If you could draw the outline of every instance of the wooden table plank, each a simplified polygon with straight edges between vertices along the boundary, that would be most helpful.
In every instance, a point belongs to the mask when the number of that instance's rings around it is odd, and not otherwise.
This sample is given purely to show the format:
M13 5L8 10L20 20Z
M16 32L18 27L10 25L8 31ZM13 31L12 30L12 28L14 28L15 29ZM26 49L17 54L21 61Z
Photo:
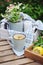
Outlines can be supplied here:
M17 59L22 58L24 58L24 56L21 56L17 57L16 55L12 54L12 55L0 57L0 63L5 62L6 62Z
M6 45L10 44L6 41L0 41L0 46Z
M4 50L6 51L1 51L0 53L0 57L13 54L13 51L11 50Z
M11 49L11 46L10 45L6 45L4 46L0 46L0 51L2 51L6 50Z
M18 65L22 64L29 63L33 62L33 60L26 58L22 58L24 59L20 59L8 62L0 64L1 65Z
M0 41L0 65L37 65L35 64L40 65L39 63L33 62L35 61L28 58L25 58L23 54L23 56L19 56L19 57L14 54L12 50L10 44L9 46L10 42L8 41Z

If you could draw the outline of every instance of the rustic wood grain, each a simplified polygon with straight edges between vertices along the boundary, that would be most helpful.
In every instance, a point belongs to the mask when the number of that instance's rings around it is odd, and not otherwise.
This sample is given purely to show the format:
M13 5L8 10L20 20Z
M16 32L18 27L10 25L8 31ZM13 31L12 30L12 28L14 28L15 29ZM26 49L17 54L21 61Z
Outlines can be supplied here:
M0 58L0 63L3 62L11 61L16 59L23 58L25 56L17 57L16 55L12 54L12 55L1 57Z
M9 44L7 41L3 40L4 41L0 40L0 46L7 45Z
M11 50L4 50L6 51L1 51L0 53L0 57L9 55L13 54L13 51Z
M23 58L23 59L14 60L12 61L0 64L1 65L18 65L28 63L34 62L33 61L27 58Z
M33 62L35 61L28 58L25 58L24 55L20 56L16 56L13 52L10 45L9 46L10 42L8 41L3 41L5 40L1 41L0 42L0 65L41 65L39 63Z
M10 45L5 45L7 46L0 46L0 51L2 51L6 50L11 49Z

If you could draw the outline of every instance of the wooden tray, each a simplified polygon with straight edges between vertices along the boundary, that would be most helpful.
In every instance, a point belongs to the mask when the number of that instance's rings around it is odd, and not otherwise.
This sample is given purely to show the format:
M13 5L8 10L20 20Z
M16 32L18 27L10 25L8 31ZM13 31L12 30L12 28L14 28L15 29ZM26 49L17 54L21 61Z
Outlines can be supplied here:
M43 64L43 56L40 55L33 52L32 49L33 45L29 46L31 47L25 49L24 56L34 60L35 61L36 61Z

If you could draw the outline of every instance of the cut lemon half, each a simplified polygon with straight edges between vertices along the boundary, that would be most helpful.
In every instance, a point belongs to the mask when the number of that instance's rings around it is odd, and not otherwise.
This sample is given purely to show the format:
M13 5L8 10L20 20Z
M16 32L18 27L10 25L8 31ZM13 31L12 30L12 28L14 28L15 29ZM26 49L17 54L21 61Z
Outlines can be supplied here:
M33 51L36 53L41 55L42 57L43 53L43 48L41 47L36 47L32 49L34 50Z

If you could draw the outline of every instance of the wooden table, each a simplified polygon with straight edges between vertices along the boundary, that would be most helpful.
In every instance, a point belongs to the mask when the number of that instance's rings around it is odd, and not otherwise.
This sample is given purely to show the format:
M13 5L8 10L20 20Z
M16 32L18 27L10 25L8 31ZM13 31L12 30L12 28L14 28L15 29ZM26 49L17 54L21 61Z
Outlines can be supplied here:
M19 57L14 54L12 50L10 45L8 44L11 42L7 41L0 41L0 65L42 65L38 63L33 60L29 59L30 58L25 58L23 54L23 56L19 56Z

